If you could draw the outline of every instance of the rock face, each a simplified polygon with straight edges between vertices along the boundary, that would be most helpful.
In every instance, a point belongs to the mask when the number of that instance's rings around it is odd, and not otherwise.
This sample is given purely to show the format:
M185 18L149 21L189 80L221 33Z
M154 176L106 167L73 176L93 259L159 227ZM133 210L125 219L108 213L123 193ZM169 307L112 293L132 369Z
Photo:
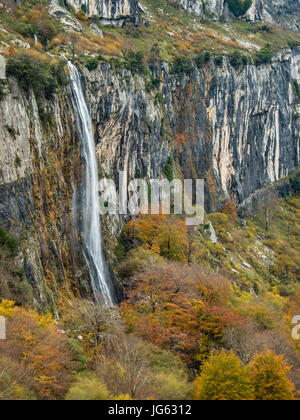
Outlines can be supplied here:
M194 13L202 18L206 17L215 20L219 20L222 18L228 18L228 8L226 2L223 0L209 0L205 1L199 0L178 0L181 7L191 13Z
M84 10L89 17L96 16L100 18L102 24L114 24L120 26L122 26L126 21L130 21L137 25L139 24L140 15L140 11L138 3L138 0L70 0L68 3L77 11Z
M300 31L300 4L298 0L253 0L252 13L250 8L247 15L254 21L263 21L278 24L293 31L298 32Z
M36 304L46 311L54 309L60 287L71 287L70 279L76 279L76 288L84 294L90 294L89 278L84 265L78 238L74 238L72 223L72 213L73 187L78 183L80 164L80 153L79 142L75 133L75 119L66 91L61 97L45 103L44 108L49 120L42 123L34 96L21 91L16 82L11 79L7 81L9 93L0 103L0 217L0 223L12 232L21 241L21 252L19 259L27 279L28 286L33 292Z
M254 66L247 66L242 70L234 70L225 59L223 68L215 68L212 63L203 69L195 69L191 75L170 75L168 66L163 63L152 69L154 76L161 80L160 91L163 98L163 104L157 103L155 94L147 94L143 79L138 77L126 79L128 83L124 84L122 78L114 76L106 63L102 65L100 72L85 73L93 118L97 122L98 146L98 154L104 173L116 175L118 170L126 170L130 179L140 174L146 178L157 177L165 168L169 155L173 154L185 178L206 177L208 193L207 210L218 208L219 203L216 197L225 197L232 193L239 203L257 189L266 184L271 183L287 175L299 164L299 140L298 99L294 89L294 80L299 80L300 51L292 53L287 51L278 55L272 64L258 67Z
M79 22L75 19L73 19L71 15L66 9L62 7L58 4L57 0L51 0L51 2L49 8L49 14L55 17L68 29L73 30L79 32L81 32L82 28Z
M142 177L146 179L159 177L165 169L169 157L173 155L178 174L186 178L206 178L206 207L208 211L218 209L225 198L230 195L240 204L260 187L284 177L295 169L300 162L300 127L298 98L294 85L296 80L300 83L300 49L278 53L271 65L247 66L236 71L225 58L223 67L215 67L213 60L200 69L196 68L189 74L172 74L167 64L158 62L151 67L153 77L160 81L158 89L149 90L145 79L126 70L116 74L105 61L93 72L81 69L88 104L95 129L100 175L118 180L118 170L126 171L128 180ZM63 89L53 100L44 102L43 119L39 114L34 96L21 91L14 80L9 80L9 93L0 103L0 221L20 239L22 246L21 257L29 286L33 291L37 302L44 308L53 308L60 287L83 295L90 293L88 270L82 257L81 240L74 236L72 221L72 204L82 169L80 157L80 145L76 128L74 112L70 103L68 89ZM120 231L122 221L116 217L104 219L104 229L107 233L106 243Z
M245 15L245 19L252 22L267 22L280 25L291 30L298 32L300 31L300 5L299 0L253 0L252 5ZM227 19L233 17L228 8L226 0L169 0L170 3L177 3L182 8L186 10L190 13L193 13L202 18L212 19L217 21Z

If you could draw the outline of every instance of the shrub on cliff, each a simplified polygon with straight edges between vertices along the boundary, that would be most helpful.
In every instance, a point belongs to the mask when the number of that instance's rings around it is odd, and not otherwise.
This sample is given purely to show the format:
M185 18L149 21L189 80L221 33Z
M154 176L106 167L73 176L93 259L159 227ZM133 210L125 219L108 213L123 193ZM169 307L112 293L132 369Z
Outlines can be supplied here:
M300 175L299 173L296 177L291 179L290 182L292 189L294 193L299 193L300 191Z
M96 58L92 57L90 58L89 58L85 65L86 67L89 71L93 71L97 69L99 64L99 62Z
M191 60L184 58L178 57L172 64L171 69L171 73L174 74L179 74L186 73L188 74L193 72L194 68L192 63Z
M201 52L203 53L198 54L195 60L196 64L198 68L202 67L202 66L210 61L210 54L207 50L206 52Z
M244 66L248 64L248 57L244 55L237 51L231 55L229 60L231 65L235 68L238 68Z
M249 9L252 5L252 0L226 0L229 7L229 10L237 17L243 16Z
M55 92L57 87L57 83L56 79L53 75L54 69L52 65L38 57L26 52L22 52L16 56L8 58L7 69L7 75L14 76L18 79L19 84L27 93L31 87L32 88L38 102L43 96L47 99L50 99Z
M265 47L260 50L256 52L254 60L256 65L270 64L272 61L273 56L273 52L270 46L271 45L266 45Z
M13 256L17 256L19 247L18 241L7 231L4 228L0 227L0 245L6 246L8 249L12 257Z
M125 67L133 73L136 73L144 75L147 71L147 68L144 62L144 56L142 52L138 51L139 52L129 51L125 51L123 55L124 55L125 63Z

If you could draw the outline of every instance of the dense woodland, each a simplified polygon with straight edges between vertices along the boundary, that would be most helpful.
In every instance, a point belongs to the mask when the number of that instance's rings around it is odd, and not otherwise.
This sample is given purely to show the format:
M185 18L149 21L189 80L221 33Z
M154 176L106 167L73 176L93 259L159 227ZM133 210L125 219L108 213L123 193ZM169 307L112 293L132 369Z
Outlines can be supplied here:
M291 338L292 318L300 311L299 266L299 221L300 199L297 195L275 201L269 206L270 220L266 227L266 208L243 220L242 224L234 205L229 201L221 212L207 216L207 223L213 222L219 239L216 244L212 243L206 225L188 230L184 222L175 216L144 216L133 220L124 227L116 252L120 261L115 269L124 286L125 298L121 305L112 310L106 309L92 301L62 296L59 305L59 320L26 307L18 306L5 298L0 305L0 314L8 319L8 340L0 342L1 358L0 399L162 399L207 399L292 400L298 397L300 364L299 343ZM16 251L16 242L2 230L1 251L2 266L9 262ZM261 256L258 246L271 254L270 261Z

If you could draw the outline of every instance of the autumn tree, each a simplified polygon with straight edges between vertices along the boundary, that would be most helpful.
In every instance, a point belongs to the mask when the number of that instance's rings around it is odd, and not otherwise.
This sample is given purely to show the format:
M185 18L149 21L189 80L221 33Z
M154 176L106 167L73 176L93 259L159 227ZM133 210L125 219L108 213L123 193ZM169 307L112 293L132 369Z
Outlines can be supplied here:
M225 203L223 207L222 212L228 216L231 221L236 222L238 218L238 214L236 205L233 200L229 199L225 202Z
M253 385L255 398L257 400L295 400L294 391L294 386L289 379L288 376L290 368L286 363L282 356L278 356L269 351L264 354L257 355L249 365L249 370L251 381Z
M158 254L162 255L170 260L186 262L189 243L187 229L185 221L175 216L159 215L150 215L148 216L142 216L130 222L127 227L127 237L132 239L137 238L147 248Z
M66 400L70 401L74 400L79 401L94 401L111 400L112 398L105 384L93 375L89 374L91 375L85 376L79 376L75 382L72 385L67 393Z
M39 315L36 311L14 306L13 302L7 301L3 301L0 305L0 315L6 316L7 324L7 339L0 341L0 355L7 358L11 361L11 366L9 375L12 380L9 384L9 390L16 387L25 388L29 386L39 399L59 399L63 398L67 390L71 380L71 374L73 366L72 361L72 356L69 348L67 339L59 332L55 321L51 315ZM20 375L15 376L16 368L13 366L18 366ZM5 394L6 389L1 389L0 393Z
M112 395L117 396L121 394L128 394L133 398L140 398L144 396L143 392L150 379L148 350L146 343L138 337L129 335L123 334L111 336L110 339L105 341L99 350L94 362L96 373L99 379L103 379Z
M150 341L161 348L170 349L177 352L190 364L195 363L195 355L198 354L196 363L200 362L199 353L199 343L205 342L205 353L211 342L221 340L223 330L229 325L240 321L240 317L234 314L227 305L231 292L230 282L220 276L202 270L198 267L191 267L179 263L169 262L164 265L151 267L151 269L135 275L128 282L129 288L127 294L127 299L122 305L122 311L128 330Z
M204 363L201 374L194 382L194 399L199 400L253 400L253 388L247 371L237 356L232 351L228 353L224 351L212 353L209 359Z

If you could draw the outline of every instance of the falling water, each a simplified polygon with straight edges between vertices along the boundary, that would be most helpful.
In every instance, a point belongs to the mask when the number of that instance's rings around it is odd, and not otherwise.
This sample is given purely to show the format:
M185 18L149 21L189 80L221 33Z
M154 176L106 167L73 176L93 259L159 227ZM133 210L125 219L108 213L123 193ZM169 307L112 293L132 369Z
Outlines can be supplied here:
M98 186L98 169L92 123L87 107L82 88L80 74L75 66L70 62L68 62L70 73L72 92L72 101L76 116L79 133L82 146L82 155L84 159L86 167L85 180L82 193L83 193L81 206L84 254L91 276L93 289L96 295L100 293L106 306L112 306L115 300L114 297L112 282L105 259L102 246L99 205Z

